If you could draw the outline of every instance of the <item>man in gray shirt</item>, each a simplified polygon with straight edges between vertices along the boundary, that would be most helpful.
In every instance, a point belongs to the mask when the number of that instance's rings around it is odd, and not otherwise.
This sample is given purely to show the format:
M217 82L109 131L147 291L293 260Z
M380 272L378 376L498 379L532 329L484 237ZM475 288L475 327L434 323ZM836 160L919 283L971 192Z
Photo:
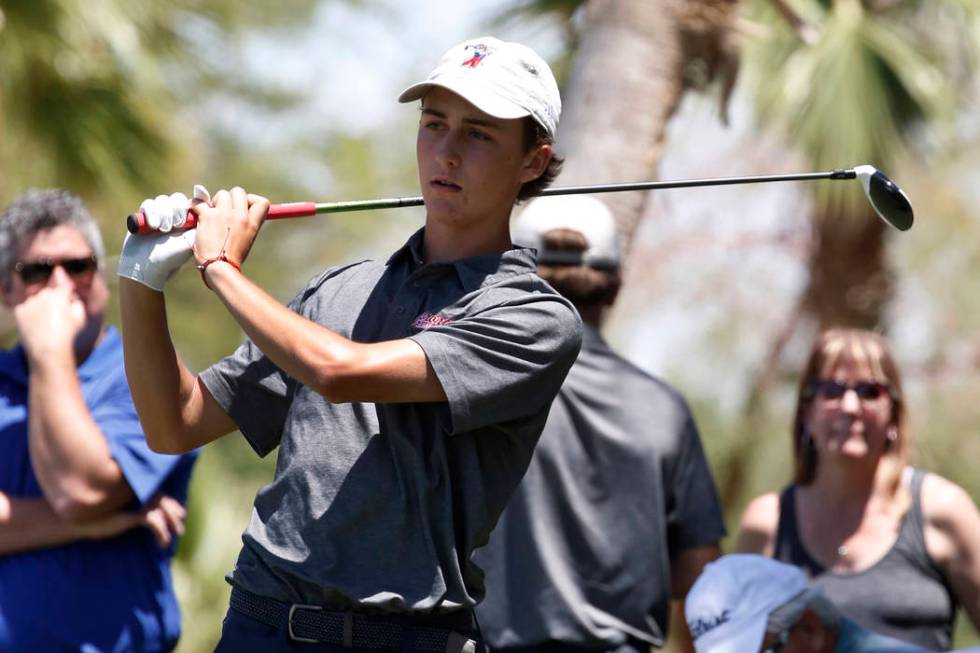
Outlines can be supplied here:
M575 304L585 324L582 348L556 399L529 468L486 546L475 557L487 574L487 598L476 610L487 641L494 650L514 652L643 651L665 643L671 599L682 599L705 564L719 556L718 542L725 533L719 502L692 415L678 392L611 351L597 330L604 309L613 302L620 286L620 250L614 218L602 202L587 196L537 198L516 218L513 241L539 249L538 273Z
M323 650L350 648L439 653L472 650L478 640L471 609L483 596L483 573L470 559L473 550L485 543L510 494L524 472L552 401L580 346L581 326L573 307L534 274L533 252L511 246L508 217L515 202L536 192L558 172L551 150L560 108L558 90L547 64L527 47L484 37L453 47L426 80L405 90L400 101L422 100L416 153L427 212L425 226L387 260L362 262L330 269L317 276L285 308L250 281L240 268L268 210L268 200L236 188L210 196L198 187L192 209L200 216L196 231L181 231L188 203L179 193L143 202L148 224L171 233L127 238L120 261L125 358L133 395L152 448L177 452L200 446L238 428L260 456L279 448L275 479L259 491L239 559L229 579L234 588L218 651L291 651L297 642L319 642ZM248 339L235 353L196 376L180 363L169 340L162 291L164 281L193 252L203 279L244 329Z

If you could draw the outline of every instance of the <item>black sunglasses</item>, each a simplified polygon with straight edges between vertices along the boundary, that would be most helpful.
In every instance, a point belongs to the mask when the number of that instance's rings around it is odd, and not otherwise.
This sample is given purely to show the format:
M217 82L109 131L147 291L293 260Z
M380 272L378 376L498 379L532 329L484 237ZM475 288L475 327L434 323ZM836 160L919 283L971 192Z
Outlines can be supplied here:
M30 285L47 282L56 267L61 266L69 276L75 279L82 279L91 276L98 264L96 256L94 254L87 257L55 260L50 258L44 258L28 262L18 261L13 268L25 284Z
M853 384L849 384L830 379L820 379L813 382L812 387L813 393L821 395L824 399L837 400L842 398L848 390L854 390L858 398L862 400L875 400L888 392L888 386L879 382L869 381L860 381Z

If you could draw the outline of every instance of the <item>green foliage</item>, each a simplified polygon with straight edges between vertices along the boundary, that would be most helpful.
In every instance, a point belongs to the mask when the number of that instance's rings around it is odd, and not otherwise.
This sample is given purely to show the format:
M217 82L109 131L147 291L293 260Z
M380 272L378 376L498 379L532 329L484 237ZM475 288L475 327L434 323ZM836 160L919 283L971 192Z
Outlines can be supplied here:
M274 8L264 3L236 3L225 0L177 0L166 3L148 1L4 0L0 4L0 60L4 63L0 77L0 110L5 138L0 139L0 164L7 173L0 181L0 199L7 199L28 185L60 185L89 198L160 186L169 180L173 167L182 163L186 141L177 135L188 128L178 111L192 90L204 82L221 83L220 66L195 56L203 41L220 44L235 37L242 29L261 25L272 29L300 25L311 15L314 0L291 0ZM239 92L261 94L259 86L236 81L225 85Z
M575 15L585 6L587 0L508 0L491 20L494 30L508 30L516 26L522 27L551 25L559 28L564 44L562 53L549 63L559 85L563 86L570 73L571 59L577 47L580 35L576 27Z
M867 163L883 167L903 156L909 143L923 130L938 135L947 130L957 106L957 87L948 72L956 62L938 43L967 36L963 28L947 21L953 32L938 39L935 27L922 29L922 12L935 10L936 2L865 3L849 0L831 3L813 0L787 2L803 26L795 30L775 9L773 0L755 0L750 16L764 27L764 37L747 40L744 52L747 72L757 92L757 109L762 119L783 128L810 164L820 169ZM865 200L842 185L827 184L818 186L818 213L856 212ZM971 4L974 22L979 14L976 3L954 3L964 8Z
M500 15L500 20L525 20L529 18L534 19L545 17L562 21L570 21L574 14L585 4L584 0L514 0Z

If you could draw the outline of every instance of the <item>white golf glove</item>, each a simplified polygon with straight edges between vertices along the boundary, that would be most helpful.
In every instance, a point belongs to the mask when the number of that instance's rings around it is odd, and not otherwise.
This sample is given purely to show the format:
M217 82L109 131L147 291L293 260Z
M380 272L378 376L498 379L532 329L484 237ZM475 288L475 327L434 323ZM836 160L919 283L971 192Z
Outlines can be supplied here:
M129 234L125 238L119 260L118 275L138 282L161 293L166 282L191 256L196 234L196 229L180 230L185 222L190 202L184 194L180 192L144 200L141 207L148 225L157 231L143 235ZM209 203L211 199L208 190L203 185L194 185L193 198Z

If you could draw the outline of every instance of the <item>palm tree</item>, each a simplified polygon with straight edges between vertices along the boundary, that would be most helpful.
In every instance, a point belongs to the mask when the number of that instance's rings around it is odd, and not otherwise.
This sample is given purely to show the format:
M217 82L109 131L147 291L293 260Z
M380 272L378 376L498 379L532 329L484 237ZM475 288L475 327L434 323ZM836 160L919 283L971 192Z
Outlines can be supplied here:
M957 69L966 62L961 75L968 76L975 53L970 52L969 30L980 23L980 5L973 0L913 1L883 0L754 0L748 11L753 37L745 40L742 50L742 73L755 94L755 109L762 125L780 129L809 169L820 170L868 163L889 171L914 151L925 154L924 143L942 142L943 128L957 109ZM819 184L809 187L814 193L809 215L810 233L806 285L780 331L770 338L770 348L749 385L740 428L740 446L731 450L717 472L721 493L730 507L741 499L756 443L766 431L769 390L778 382L795 379L797 371L783 368L786 345L833 325L883 329L885 310L894 292L894 274L889 266L886 247L890 229L877 219L862 195L847 184Z
M562 184L653 178L664 143L664 129L686 89L720 75L723 99L732 86L737 59L733 43L737 34L742 47L740 73L754 91L759 119L766 127L781 128L809 169L820 170L868 163L890 171L912 150L924 152L923 143L942 142L942 129L957 107L956 87L970 81L975 69L980 4L975 0L755 0L747 5L748 29L739 23L734 2L575 0L527 0L523 5L568 16L579 10L582 21L566 90L559 148L568 158ZM808 282L782 333L773 334L771 349L748 393L745 424L739 430L747 438L758 437L767 390L776 379L785 347L800 331L832 325L880 327L894 283L886 255L886 229L850 184L816 184L812 207ZM722 494L729 503L739 499L752 446L743 440L718 471ZM643 211L644 196L621 194L604 198L613 205L629 244Z
M794 0L756 0L752 6L751 18L763 28L761 37L750 40L744 49L745 70L756 92L756 108L762 121L781 128L813 170L869 163L888 171L912 151L925 154L923 143L942 141L943 132L957 108L958 67L967 62L959 76L969 75L976 53L970 51L970 28L980 23L980 4L972 0L898 2L887 0ZM842 184L817 185L812 209L808 283L783 333L778 335L750 395L747 412L754 412L778 365L784 346L799 329L813 330L835 325L882 328L884 310L893 293L894 276L889 268L886 253L887 228L877 220L861 195Z
M666 0L654 3L638 0L522 0L508 9L508 16L553 15L567 25L573 49L564 96L566 100L558 147L567 159L561 182L571 184L653 178L663 149L665 128L685 91L721 77L722 113L740 61L735 39L743 45L745 63L741 66L755 92L758 113L763 124L781 128L811 169L826 169L868 162L888 171L905 154L922 127L946 124L955 107L957 81L950 73L980 23L980 4L973 0L753 0L747 12L754 26L747 38L737 28L737 0ZM835 324L877 327L892 291L884 247L884 230L860 196L847 184L816 185L809 287L802 296L800 315L810 316L820 327ZM615 209L628 245L641 217L645 197L639 193L606 196ZM974 68L967 66L960 74L965 78Z
M943 52L942 41L953 41L968 23L942 19L939 5L956 6L976 21L980 6L974 2L907 2L860 0L797 0L791 4L782 0L756 0L752 7L752 18L765 27L765 35L745 44L746 71L756 91L756 108L763 122L782 127L797 150L814 170L868 163L887 170L893 168L910 149L917 149L922 130L948 124L956 106L955 82L951 77L950 52ZM861 196L844 185L818 185L812 215L812 246L809 258L809 283L800 300L801 314L811 318L819 328L835 325L881 328L883 311L893 291L893 276L888 268L885 249L886 228L875 217Z

